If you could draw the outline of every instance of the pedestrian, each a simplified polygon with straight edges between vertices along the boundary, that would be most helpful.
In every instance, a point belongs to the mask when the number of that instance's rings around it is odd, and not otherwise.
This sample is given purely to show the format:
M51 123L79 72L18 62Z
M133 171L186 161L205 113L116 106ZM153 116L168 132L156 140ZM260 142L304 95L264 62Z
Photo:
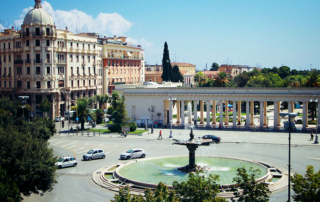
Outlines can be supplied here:
M155 128L157 128L157 121L155 121Z
M219 123L219 130L223 129L221 127L221 123Z
M312 130L310 134L311 138L310 141L312 141L314 136Z
M161 138L162 140L162 133L160 129L159 134L158 140L159 139Z

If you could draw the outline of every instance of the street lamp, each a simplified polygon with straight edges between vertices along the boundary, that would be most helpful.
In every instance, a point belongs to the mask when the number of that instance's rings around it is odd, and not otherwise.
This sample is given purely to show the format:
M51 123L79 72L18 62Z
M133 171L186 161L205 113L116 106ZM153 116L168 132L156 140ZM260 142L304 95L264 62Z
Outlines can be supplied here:
M172 132L172 121L173 123L172 116L172 102L177 99L174 97L173 98L171 93L170 96L168 100L170 101L170 109L171 107L170 112L171 110L170 119L170 134L169 138L172 138L173 137ZM179 113L178 111L177 113Z
M25 104L27 99L29 99L29 96L18 96L18 99L22 100L23 107L22 105L23 111L23 115L25 121L24 111L24 107L25 108L27 107L23 104Z
M295 118L297 115L297 113L280 113L278 114L282 117L284 117L288 116L289 124L288 130L289 132L289 139L288 137L289 143L288 160L289 161L288 168L288 202L290 202L291 198L290 199L291 195L290 193L291 189L291 178L290 180L291 174L290 176L291 170L291 129L292 131L291 123L291 119Z
M151 108L148 108L148 111L151 112L152 118L151 126L152 124L151 129L151 133L153 133L153 114L155 110L155 106L152 105Z
M34 118L36 118L36 92L37 86L35 83L34 88L35 90L34 95ZM33 117L32 116L32 118L33 118Z
M69 136L69 131L70 117L71 113L70 115L69 104L69 98L71 91L65 91L65 93L67 96L67 106L68 114L67 112L68 116L68 134Z
M315 142L313 143L318 143L318 134L317 136L318 122L319 117L318 114L318 107L317 105L316 107L316 115L317 119L316 124L316 131ZM314 101L316 104L316 106L318 102L317 96L318 98L317 94L314 100ZM313 102L313 100L311 97L310 102Z

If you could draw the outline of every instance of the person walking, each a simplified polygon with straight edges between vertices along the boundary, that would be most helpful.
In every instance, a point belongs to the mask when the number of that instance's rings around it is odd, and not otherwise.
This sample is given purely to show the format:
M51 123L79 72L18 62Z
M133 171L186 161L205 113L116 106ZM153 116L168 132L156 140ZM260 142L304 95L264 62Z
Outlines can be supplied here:
M158 140L159 139L161 138L162 140L162 133L160 129Z
M309 141L312 141L314 136L312 130L310 134L311 138Z
M223 129L221 127L221 123L219 123L219 130Z

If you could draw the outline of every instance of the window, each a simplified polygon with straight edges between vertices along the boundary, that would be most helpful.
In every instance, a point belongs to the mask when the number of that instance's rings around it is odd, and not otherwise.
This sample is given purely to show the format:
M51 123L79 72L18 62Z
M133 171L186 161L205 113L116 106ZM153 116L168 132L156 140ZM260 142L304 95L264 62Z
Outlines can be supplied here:
M3 43L3 49L6 49L6 45L7 44Z
M27 67L27 74L30 74L30 67Z
M11 55L8 56L8 61L11 62ZM21 56L20 55L20 57L21 57Z
M0 68L0 77L2 72L1 70L1 66Z
M9 67L8 76L11 76L11 67Z
M50 67L48 65L47 70L47 74L50 74Z
M1 87L2 81L0 81L0 89Z
M40 81L36 81L36 85L37 87L35 88L40 89L41 87L41 82Z
M36 40L36 46L40 46L40 40Z
M64 67L58 67L58 74L64 74Z
M96 85L96 78L94 81L94 85Z
M47 81L47 88L51 88L51 84L50 81Z
M40 54L36 54L36 59L35 63L41 63L40 56Z
M17 67L17 74L20 75L22 74L22 67ZM0 72L0 74L1 74L1 73Z
M36 67L36 74L41 74L40 67Z
M85 44L83 44L83 49L85 49Z
M11 88L11 81L9 81L9 88Z
M30 81L27 81L27 89L30 89Z
M29 28L26 28L26 36L29 36Z
M83 65L82 70L83 68L83 74L85 74L85 67Z
M73 67L71 67L71 74L73 74Z
M91 86L91 80L89 80L89 86Z
M80 86L80 82L81 81L77 80L77 86ZM78 97L79 97L79 96L78 95Z
M26 46L29 46L29 40L26 40Z
M89 75L91 72L90 71L90 67L88 67L88 71Z
M77 73L79 76L79 67L77 67Z
M40 28L36 28L36 34L35 32L36 36L40 36Z
M88 44L88 50L90 50L90 44Z
M72 49L73 44L71 41L70 46Z
M9 41L8 43L8 49L12 48L11 47L11 43Z
M60 88L64 87L64 80L59 80L58 83L58 87Z
M73 87L73 80L71 80L71 87Z
M88 62L90 62L90 56L88 56Z
M83 86L85 86L85 80L83 80Z
M79 48L79 43L77 43L77 48Z
M50 54L48 54L46 56L47 60L47 64L48 63L52 62L50 60Z
M6 88L6 81L4 81L4 88Z
M46 40L46 46L50 46L50 40Z
M73 57L74 56L70 55L70 62L73 62Z

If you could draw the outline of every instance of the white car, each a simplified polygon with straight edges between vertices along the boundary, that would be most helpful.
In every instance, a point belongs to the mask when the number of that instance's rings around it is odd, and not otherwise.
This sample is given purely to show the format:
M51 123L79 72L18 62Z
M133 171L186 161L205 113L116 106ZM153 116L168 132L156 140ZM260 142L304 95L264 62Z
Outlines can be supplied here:
M55 164L60 170L60 168L69 167L73 167L71 166L76 167L77 165L77 161L75 157L60 157L58 161L58 162L55 163Z
M66 119L64 117L58 116L56 117L55 117L54 121L57 122L64 121Z
M133 149L126 151L127 152L121 154L120 157L120 159L128 159L132 158L130 159L141 158L145 158L146 154L144 150L142 149Z

